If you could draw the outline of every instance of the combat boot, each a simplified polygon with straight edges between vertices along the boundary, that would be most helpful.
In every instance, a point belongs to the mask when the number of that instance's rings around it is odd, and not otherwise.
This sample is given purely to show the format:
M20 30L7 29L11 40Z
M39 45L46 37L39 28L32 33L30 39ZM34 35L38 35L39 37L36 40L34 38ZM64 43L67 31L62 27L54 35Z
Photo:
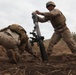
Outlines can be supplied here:
M7 51L7 55L9 58L10 63L15 64L17 64L19 60L19 56L15 53L17 52L15 52L11 49Z

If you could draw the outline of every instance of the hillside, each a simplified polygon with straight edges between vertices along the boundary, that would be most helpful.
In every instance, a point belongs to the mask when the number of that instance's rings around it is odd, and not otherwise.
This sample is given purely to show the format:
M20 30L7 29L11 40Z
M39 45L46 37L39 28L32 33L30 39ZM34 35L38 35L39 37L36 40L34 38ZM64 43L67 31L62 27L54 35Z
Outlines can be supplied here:
M76 56L73 55L67 46L65 42L61 39L58 43L58 44L55 45L53 49L53 56L52 54L49 58L48 56L49 60L48 62L39 61L39 60L34 58L33 56L26 52L24 52L22 56L22 60L19 62L17 63L19 64L13 64L9 63L9 62L8 58L6 54L6 50L2 47L0 45L0 75L76 75ZM35 43L33 47L32 48L34 53L41 58L39 55L40 55L40 51L39 48L36 43ZM46 51L50 40L48 39L46 40L44 40L44 44L46 49Z
M66 43L61 39L54 47L53 50L53 54L57 55L66 54L71 54L71 52ZM33 47L34 52L40 52L38 45L35 43ZM44 45L46 50L47 50L50 39L46 39L48 40L44 40Z

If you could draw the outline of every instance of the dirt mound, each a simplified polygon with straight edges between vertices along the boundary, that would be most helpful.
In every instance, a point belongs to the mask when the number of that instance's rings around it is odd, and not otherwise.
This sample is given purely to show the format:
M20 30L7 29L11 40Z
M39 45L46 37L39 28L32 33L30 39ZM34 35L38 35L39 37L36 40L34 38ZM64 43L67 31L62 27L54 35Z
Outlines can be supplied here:
M22 58L18 63L19 64L13 64L9 63L9 60L6 54L5 48L4 50L3 47L0 47L0 75L76 75L76 55L73 55L70 51L66 44L62 41L61 41L54 47L53 52L53 53L49 58L48 56L49 60L49 61L46 62L40 61L32 56L33 55L28 54L27 52L23 53ZM41 59L41 58L38 46L37 45L36 43L34 47L33 48L33 49L36 54L37 55L38 55L40 59ZM47 41L44 41L45 48L47 49L49 41L50 40L45 40Z
M51 56L49 57L49 61L48 62L44 62L36 60L37 59L33 60L35 59L25 61L25 59L20 61L18 64L10 64L7 59L6 61L5 59L3 60L0 59L0 75L76 75L76 56L72 55L58 55L60 56L56 55L58 56ZM33 57L28 56L28 59Z

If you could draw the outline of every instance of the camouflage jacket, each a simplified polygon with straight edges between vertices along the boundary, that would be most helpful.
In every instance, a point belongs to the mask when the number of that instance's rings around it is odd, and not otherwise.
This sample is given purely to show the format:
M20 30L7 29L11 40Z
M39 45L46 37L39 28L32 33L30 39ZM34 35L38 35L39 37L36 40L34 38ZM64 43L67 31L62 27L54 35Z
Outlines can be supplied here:
M44 16L43 18L38 16L38 20L39 22L43 22L50 21L55 30L57 30L65 27L67 25L65 23L66 19L62 12L61 11L57 9L53 9L53 10L49 12L45 12L41 14ZM63 25L63 23L64 23L64 24Z

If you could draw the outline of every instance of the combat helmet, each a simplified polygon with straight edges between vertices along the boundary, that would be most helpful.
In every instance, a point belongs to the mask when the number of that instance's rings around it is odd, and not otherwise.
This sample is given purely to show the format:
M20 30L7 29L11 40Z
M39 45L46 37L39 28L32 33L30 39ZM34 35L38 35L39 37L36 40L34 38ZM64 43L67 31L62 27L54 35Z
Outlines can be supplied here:
M50 6L51 5L55 7L56 7L55 3L51 1L50 1L46 3L46 8Z

